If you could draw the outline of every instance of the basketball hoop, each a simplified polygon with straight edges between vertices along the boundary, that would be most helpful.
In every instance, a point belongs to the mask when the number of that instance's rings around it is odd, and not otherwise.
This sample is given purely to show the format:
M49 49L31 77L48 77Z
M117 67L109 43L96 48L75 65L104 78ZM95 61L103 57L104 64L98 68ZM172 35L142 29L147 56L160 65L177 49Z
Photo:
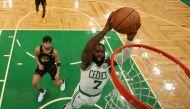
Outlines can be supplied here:
M167 53L162 51L158 49L147 45L141 44L127 44L129 45L124 45L116 49L113 53L111 57L111 77L114 84L117 89L111 92L107 97L107 102L109 101L110 104L106 104L106 106L110 106L112 109L114 104L115 106L114 108L122 109L122 107L128 108L132 106L126 106L132 104L135 108L140 109L163 108L173 108L171 109L180 108L185 108L190 107L189 101L190 99L188 95L190 95L189 89L185 86L190 82L190 70L181 62L177 59ZM133 62L133 59L128 59L127 65L122 64L120 69L123 74L118 77L118 72L116 72L117 68L114 66L114 62L115 57L121 50L127 48L133 48L133 52L135 52L135 56L133 56L134 60L137 61L138 66ZM120 96L122 95L128 103L121 103L123 101L115 100L123 105L118 106L119 103L116 103L112 96ZM142 66L141 71L137 70L139 65ZM147 58L147 54L151 56ZM125 67L130 66L130 69ZM113 103L110 102L110 98L111 100ZM146 53L146 55L142 54ZM153 85L151 84L156 83ZM144 75L145 72L145 77Z

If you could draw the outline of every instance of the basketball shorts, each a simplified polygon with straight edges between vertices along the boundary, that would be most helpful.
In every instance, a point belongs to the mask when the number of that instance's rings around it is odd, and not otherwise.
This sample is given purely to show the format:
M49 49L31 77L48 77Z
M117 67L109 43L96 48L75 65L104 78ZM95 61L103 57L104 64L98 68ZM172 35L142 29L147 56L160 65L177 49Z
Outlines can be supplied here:
M57 72L57 70L56 65L53 65L48 67L46 66L45 65L43 70L38 69L40 68L39 67L38 65L37 68L35 70L35 74L37 74L41 76L42 77L47 73L49 73L51 77L52 80L55 80L55 76Z
M83 92L82 94L79 88L81 86L78 85L75 90L72 96L72 98L71 102L70 102L66 105L65 109L70 109L79 108L83 105L87 105L92 106L97 103L101 96L101 94L99 94L95 96L91 96L85 95Z
M37 6L41 4L44 8L47 4L46 1L47 0L35 0L36 7Z

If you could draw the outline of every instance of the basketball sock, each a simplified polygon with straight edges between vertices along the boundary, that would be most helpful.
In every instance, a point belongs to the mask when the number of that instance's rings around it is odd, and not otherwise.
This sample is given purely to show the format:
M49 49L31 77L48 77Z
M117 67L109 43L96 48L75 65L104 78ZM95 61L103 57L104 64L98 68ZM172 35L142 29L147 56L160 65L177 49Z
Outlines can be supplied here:
M45 89L41 88L38 90L42 93L45 91L43 90Z
M61 79L63 83L62 84L65 82L64 78Z

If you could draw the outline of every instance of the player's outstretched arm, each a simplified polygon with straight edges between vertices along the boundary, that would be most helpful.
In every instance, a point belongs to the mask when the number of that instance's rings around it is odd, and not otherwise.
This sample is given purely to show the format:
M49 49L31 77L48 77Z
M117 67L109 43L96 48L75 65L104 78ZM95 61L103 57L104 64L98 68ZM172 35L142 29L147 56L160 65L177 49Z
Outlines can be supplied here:
M105 26L102 31L97 34L97 35L90 39L86 46L85 47L82 53L81 58L82 62L81 67L84 71L91 63L92 61L92 53L94 48L102 39L106 34L108 32L112 29L110 21L112 13L111 15L110 13L110 17L109 17Z

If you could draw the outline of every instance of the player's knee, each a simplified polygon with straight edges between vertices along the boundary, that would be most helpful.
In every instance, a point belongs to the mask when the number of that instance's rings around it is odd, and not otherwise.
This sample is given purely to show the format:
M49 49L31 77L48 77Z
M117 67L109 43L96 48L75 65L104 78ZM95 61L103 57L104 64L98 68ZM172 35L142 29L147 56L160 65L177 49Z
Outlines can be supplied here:
M36 72L33 76L32 83L32 85L35 85L33 86L37 85L40 80L41 76L40 78L40 74L39 76Z

